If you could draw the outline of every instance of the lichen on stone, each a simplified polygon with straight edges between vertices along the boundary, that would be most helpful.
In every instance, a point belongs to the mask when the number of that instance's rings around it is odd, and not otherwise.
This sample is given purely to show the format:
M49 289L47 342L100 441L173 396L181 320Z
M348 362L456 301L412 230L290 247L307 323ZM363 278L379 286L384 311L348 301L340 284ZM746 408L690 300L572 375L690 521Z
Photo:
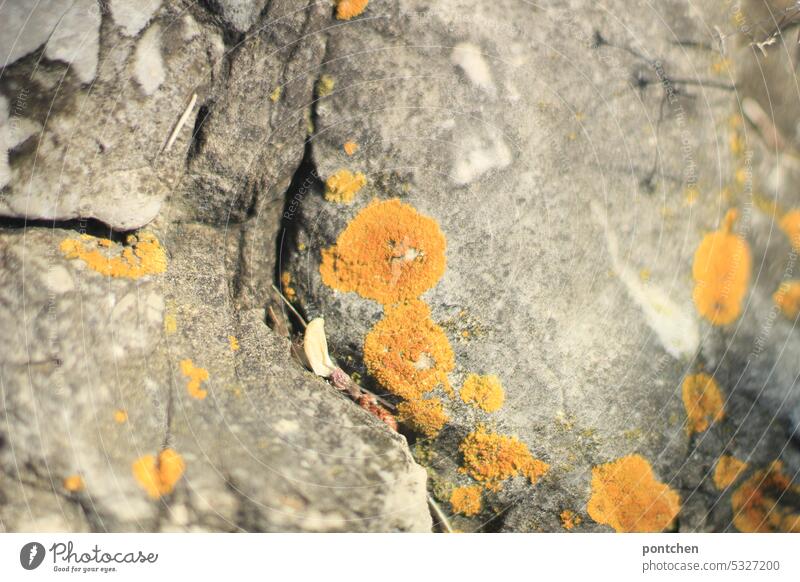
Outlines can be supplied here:
M773 300L780 309L783 315L790 320L795 320L800 312L800 281L786 281L780 285L778 289L773 295Z
M360 172L354 173L346 169L340 169L326 180L324 196L329 202L342 203L346 204L352 202L357 194L366 184L366 178L364 174Z
M152 499L157 499L172 492L176 483L181 479L186 467L185 462L179 454L172 449L168 448L159 453L157 458L152 455L144 455L132 463L132 471L136 480Z
M791 244L795 251L800 251L800 209L794 209L785 213L779 223L780 228L782 229L789 239Z
M388 305L417 297L435 285L444 274L446 242L437 222L396 199L375 201L359 212L339 236L335 245L323 251L320 271L324 284L344 292L354 291L363 297Z
M785 502L786 499L800 496L800 486L793 484L791 478L784 473L782 461L774 461L768 467L754 472L730 497L733 511L733 524L743 533L800 533L800 513L789 508Z
M228 338L229 346L231 351L235 352L239 350L240 348L240 344L238 338L232 335L229 335Z
M743 301L748 289L751 269L751 256L749 247L745 240L731 231L738 214L736 210L729 210L720 229L704 236L695 253L692 272L695 284L693 296L696 307L700 315L715 325L727 325L736 320L741 314Z
M567 530L571 530L573 529L582 523L582 518L573 511L568 509L566 509L561 512L559 516L562 523L562 527Z
M116 409L113 416L116 423L120 424L124 424L128 419L128 415L126 411L122 409Z
M445 333L430 317L430 308L419 299L387 308L385 315L366 336L364 344L364 361L370 374L387 390L405 400L419 400L426 393L441 385L446 391L452 392L447 375L454 367L454 354Z
M481 510L481 503L482 487L478 485L464 486L455 488L451 493L449 501L454 512L470 517L478 514Z
M181 373L188 378L187 389L188 393L193 397L200 400L205 399L207 395L207 391L201 387L201 383L207 381L209 377L207 369L195 367L191 359L185 359L180 362Z
M336 18L340 20L349 20L363 13L368 4L369 0L337 0L336 9Z
M534 484L549 471L549 464L534 458L526 445L516 438L489 432L480 424L476 430L466 436L459 447L464 459L464 466L460 471L467 474L490 490L499 491L507 478L524 475Z
M357 143L351 140L344 143L343 148L345 152L349 157L355 154L359 147Z
M414 430L430 438L435 437L441 430L449 420L440 398L433 397L431 398L420 398L406 401L399 403L397 407L400 422L406 423Z
M167 267L166 253L154 235L147 233L137 235L129 235L124 246L118 245L107 239L98 238L87 235L63 240L60 244L60 250L66 258L72 260L77 259L83 262L91 269L105 276L137 279L146 275L163 273Z
M470 404L487 412L493 412L498 410L502 407L504 400L504 391L499 378L495 375L481 375L470 373L467 377L460 391L460 396L463 402Z
M75 493L83 491L85 488L85 483L80 475L70 475L64 479L62 484L65 490L71 493Z
M587 509L590 517L598 523L609 525L618 532L660 532L671 524L680 511L680 496L667 485L657 480L649 462L637 453L623 457L611 462L597 466L592 469L591 494Z
M724 399L717 383L712 376L705 373L689 375L684 379L682 389L682 397L687 416L687 430L689 434L702 432L708 429L711 423L719 421L725 417L724 408Z
M713 475L713 481L715 486L718 490L722 490L733 484L738 478L748 467L748 463L729 455L722 455L717 461Z

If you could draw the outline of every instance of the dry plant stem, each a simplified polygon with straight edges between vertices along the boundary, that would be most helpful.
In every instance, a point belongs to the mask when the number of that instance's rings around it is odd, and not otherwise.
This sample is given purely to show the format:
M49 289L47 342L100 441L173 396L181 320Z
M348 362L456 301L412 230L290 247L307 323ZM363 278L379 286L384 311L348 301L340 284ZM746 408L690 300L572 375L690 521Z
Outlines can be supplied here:
M439 524L445 533L453 533L453 530L446 515L437 503L429 493L427 497L429 506L432 512L439 521Z
M165 152L170 150L176 140L178 135L188 119L197 101L197 94L194 92L188 105L179 119L172 132L164 148Z

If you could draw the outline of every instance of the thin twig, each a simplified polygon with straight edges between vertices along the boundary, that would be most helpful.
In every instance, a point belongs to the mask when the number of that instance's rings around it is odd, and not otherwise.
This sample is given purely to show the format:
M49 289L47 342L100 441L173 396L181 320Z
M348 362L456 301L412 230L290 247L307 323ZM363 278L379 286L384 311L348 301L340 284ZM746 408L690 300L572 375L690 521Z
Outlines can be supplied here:
M170 150L176 140L179 133L187 121L197 101L197 94L193 92L190 102L179 119L170 136L163 150L165 152Z
M272 288L278 295L295 316L296 316L302 325L304 329L308 326L304 319L300 314L278 288L273 284Z
M428 494L427 498L429 506L438 519L443 530L447 533L453 533L453 530L446 515L445 514L430 494Z

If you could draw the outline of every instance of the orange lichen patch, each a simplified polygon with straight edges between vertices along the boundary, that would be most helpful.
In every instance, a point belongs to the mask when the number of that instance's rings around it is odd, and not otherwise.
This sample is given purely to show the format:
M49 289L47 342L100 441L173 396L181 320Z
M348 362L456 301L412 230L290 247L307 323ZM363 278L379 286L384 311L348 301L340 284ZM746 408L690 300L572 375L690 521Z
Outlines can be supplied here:
M341 203L350 203L354 199L356 195L366 184L366 178L364 174L360 172L353 173L346 169L341 169L326 180L325 185L326 186L324 196L327 201Z
M447 337L442 329L430 319L430 308L423 302L416 300L387 308L384 316L366 336L364 346L364 360L368 370L387 390L406 400L419 400L424 394L441 384L447 392L452 392L447 375L454 367L454 355Z
M567 530L571 530L582 523L582 518L573 511L568 509L566 509L561 512L560 517L562 523L562 527Z
M736 320L741 313L742 303L747 291L751 268L751 256L749 246L740 236L733 234L731 230L738 214L736 210L729 210L720 229L705 236L695 252L693 267L693 274L695 285L693 296L695 304L700 314L714 325L726 325Z
M201 388L201 383L209 379L209 374L207 370L203 368L196 368L191 359L185 359L180 362L180 367L182 374L188 378L187 389L190 395L195 398L203 400L207 395L207 390Z
M368 4L369 0L337 0L336 13L336 18L340 20L348 20L359 15L364 12Z
M228 338L229 344L231 351L238 351L240 348L240 344L238 340L235 336L229 334Z
M466 516L473 516L479 513L481 509L481 502L482 488L477 484L472 486L467 486L459 487L453 490L450 497L450 503L454 512L462 514Z
M779 223L780 228L782 229L789 238L792 246L796 251L800 251L800 210L796 209L787 212L781 219Z
M158 240L152 234L144 233L137 236L132 235L128 237L126 244L118 254L114 254L109 251L117 247L110 241L85 235L77 239L65 239L60 244L60 249L66 259L78 259L84 262L91 269L105 276L136 279L146 275L162 273L166 270L167 264L166 255Z
M374 201L357 215L340 235L335 245L323 251L320 271L324 284L344 292L355 291L361 296L388 305L404 300L419 297L422 293L435 285L445 272L445 260L446 240L436 221L419 213L412 207L402 203L396 198L386 201Z
M343 144L343 148L346 154L350 156L354 155L358 148L359 147L357 143L353 141L348 141Z
M72 475L65 478L62 484L65 490L72 493L83 491L85 488L85 484L81 476L77 475Z
M588 512L591 518L599 523L609 525L618 532L660 532L671 524L680 510L680 498L676 492L656 479L648 461L639 455L634 454L620 458L615 461L597 466L592 469L591 496L588 505Z
M549 470L549 465L533 457L527 446L516 438L487 432L484 426L479 425L476 430L465 437L459 447L464 459L465 466L460 471L468 474L477 481L481 482L489 490L499 491L502 487L502 482L508 478L520 475L526 475L533 485Z
M287 271L284 271L281 276L281 284L283 293L288 300L293 301L296 297L296 291L291 285L292 282L291 273Z
M725 416L724 409L724 399L717 383L712 376L705 373L700 373L686 376L683 383L682 396L684 405L688 418L687 431L689 434L706 431L711 423L722 420Z
M179 454L171 449L166 449L159 453L157 459L152 455L145 455L136 460L132 465L132 472L139 484L148 494L152 499L157 499L172 492L176 483L180 480L185 470L185 462Z
M128 415L126 411L122 409L117 409L114 413L113 417L115 421L119 424L125 423L128 419Z
M767 468L757 471L734 492L731 498L734 525L742 532L753 533L781 532L786 533L800 533L800 513L794 512L781 504L782 500L800 495L800 486L792 484L791 478L784 473L782 461L774 461Z
M430 438L435 437L448 421L449 419L444 409L442 401L438 398L422 399L421 398L402 402L397 407L400 421L408 424L416 431L421 433Z
M800 281L783 282L773 296L773 300L780 309L784 316L792 320L796 319L800 311Z
M723 455L718 459L713 476L713 481L716 488L722 490L728 487L735 482L738 477L747 469L748 463L729 455Z
M460 395L463 402L473 405L487 412L494 412L501 408L504 401L504 392L499 378L495 375L478 375L471 372L466 379L460 391Z

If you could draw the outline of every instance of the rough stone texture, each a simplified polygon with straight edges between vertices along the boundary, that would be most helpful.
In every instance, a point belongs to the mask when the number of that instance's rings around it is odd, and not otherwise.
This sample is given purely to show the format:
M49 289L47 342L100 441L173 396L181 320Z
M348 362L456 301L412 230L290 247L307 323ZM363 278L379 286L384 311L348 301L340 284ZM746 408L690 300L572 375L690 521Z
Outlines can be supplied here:
M797 168L747 128L748 165L730 151L730 117L736 110L732 83L765 66L767 86L749 85L745 92L768 111L771 87L779 87L778 127L795 150L797 100L786 77L787 54L766 63L735 35L730 15L701 13L684 1L595 3L579 0L540 6L522 0L474 1L371 0L363 17L333 23L331 3L279 0L40 2L19 43L12 38L27 15L25 2L11 0L0 12L0 186L0 325L0 384L0 530L140 531L428 531L432 525L425 498L428 490L446 504L450 487L467 484L457 446L480 422L519 439L552 468L535 487L520 477L483 496L484 511L474 518L453 517L459 530L560 531L560 511L570 508L583 518L578 531L608 531L586 515L592 466L639 452L681 497L680 531L732 529L730 492L717 492L709 478L723 452L749 461L750 472L779 457L793 476L800 468L796 329L775 310L771 297L781 280L797 276L789 246L769 206L796 207ZM455 389L469 372L499 375L507 393L503 409L489 415L445 397L451 421L433 442L417 438L412 449L428 473L413 460L403 436L397 435L291 359L288 341L265 326L271 284L285 269L306 314L324 313L333 357L378 390L361 365L364 336L383 314L380 305L324 287L318 273L320 253L371 198L398 197L439 222L448 242L446 274L424 297L456 350ZM734 325L714 329L698 316L692 301L691 261L698 243L731 206L741 210L738 228L753 250L754 273L744 313ZM135 280L105 278L59 252L59 242L85 230L98 234L144 228L156 234L168 253L168 272ZM680 387L685 374L713 371L726 397L726 420L689 438ZM168 446L178 450L188 467L173 493L153 502L132 477L131 462ZM366 173L368 184L352 205L333 205L323 199L320 182L341 168ZM209 372L204 401L191 398L179 363L186 358ZM164 147L193 94L197 101L171 150ZM722 29L733 71L721 67L713 25ZM78 473L87 490L68 494L61 480ZM313 85L324 73L334 81L331 94L315 95ZM732 176L753 169L754 187ZM686 184L697 178L697 200L689 200ZM341 147L351 139L360 147L351 157ZM114 422L115 409L128 411L127 423Z
M130 2L115 0L102 6L81 0L74 5L94 9L71 33L99 23L96 77L65 53L73 36L67 34L56 55L46 42L61 15L52 16L62 3L39 3L43 13L30 21L23 47L0 45L10 65L0 70L0 326L0 483L0 531L430 531L425 470L414 462L405 440L290 358L290 342L267 328L265 308L275 273L276 243L285 192L303 157L314 84L324 52L331 5L313 2ZM168 271L134 280L103 277L79 260L66 260L59 244L84 232L111 237L114 252L120 253L125 230L146 226L167 250ZM186 461L186 472L172 493L154 502L138 484L130 466L141 455L154 455L168 445ZM206 399L191 397L179 363L186 358L209 372ZM198 102L170 150L164 146L194 93ZM0 12L11 11L14 20L0 19L4 33L26 15L22 2L6 2ZM82 476L86 490L69 494L61 481L75 474ZM117 409L127 410L127 422L115 422Z
M489 416L444 397L452 420L435 442L418 447L434 475L434 492L469 482L459 472L458 442L481 421L518 437L553 468L535 488L521 478L508 483L499 495L485 495L490 510L460 526L519 531L560 530L559 511L570 508L583 516L582 531L607 530L586 517L592 466L635 452L650 460L659 478L678 491L684 504L676 526L689 532L732 528L729 500L709 482L715 458L727 451L760 466L780 456L793 476L800 467L798 448L791 436L797 427L796 363L800 346L793 323L775 315L771 297L782 279L791 248L772 218L755 207L752 191L735 192L729 200L718 196L739 167L729 148L729 117L736 111L731 76L712 72L719 59L712 24L732 29L727 16L701 14L684 2L612 2L602 6L576 1L542 7L511 0L496 3L371 1L366 16L330 33L324 72L335 80L335 91L317 102L312 157L323 180L342 167L365 173L369 183L350 207L325 202L319 191L302 199L302 213L290 222L294 235L283 250L302 304L325 313L330 345L341 363L360 372L363 337L383 312L377 303L325 287L318 272L320 254L372 198L398 197L439 222L447 239L447 270L441 281L423 297L451 340L457 361L452 383L457 388L469 372L498 374L507 392L502 410ZM752 247L754 272L744 314L732 327L713 328L698 316L692 301L691 259L703 235L716 227L729 206L741 208L740 230ZM727 421L688 439L680 388L684 375L705 369L714 372L726 396ZM687 203L687 182L696 175L699 200ZM358 154L348 158L341 146L350 139L360 144ZM800 204L786 191L787 206Z
M0 507L0 527L6 531L54 530L231 531L428 531L431 525L426 503L426 472L413 461L403 439L289 358L289 342L276 336L265 326L263 310L233 311L224 256L225 236L211 226L185 225L155 230L170 252L169 272L137 280L107 279L76 261L66 261L56 249L60 241L76 233L60 229L5 232L0 235L0 255L5 268L0 287L2 325L18 333L3 336L1 375L3 428L0 432L0 482L4 493ZM131 463L144 454L155 454L164 444L178 451L186 461L186 475L172 494L158 502L151 502L132 476ZM208 396L200 401L189 396L178 362L187 358L209 371ZM60 481L73 473L83 476L87 491L77 494L64 492ZM112 416L117 408L128 411L129 421L118 425ZM169 334L163 323L166 314L175 320L177 330ZM230 349L230 335L239 341L238 351Z

